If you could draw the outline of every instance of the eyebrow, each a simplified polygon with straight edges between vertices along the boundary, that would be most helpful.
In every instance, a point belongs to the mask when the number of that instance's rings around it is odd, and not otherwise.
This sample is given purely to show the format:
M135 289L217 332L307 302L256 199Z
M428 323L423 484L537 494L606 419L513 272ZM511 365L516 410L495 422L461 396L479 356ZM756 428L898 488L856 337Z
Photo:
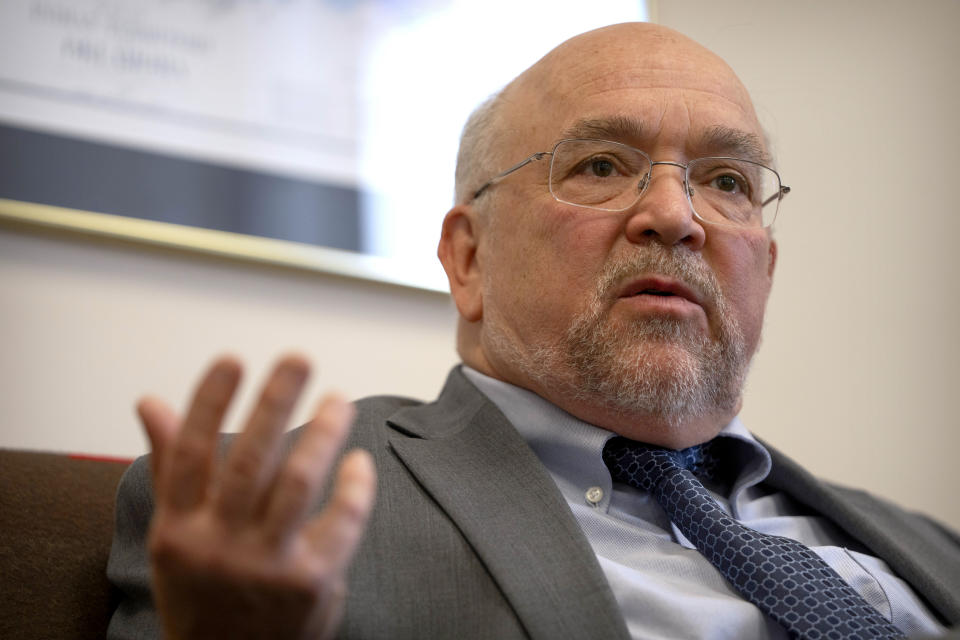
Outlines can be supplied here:
M753 133L721 125L717 125L710 128L702 138L701 143L705 149L710 149L712 153L724 153L762 164L769 164L771 160L760 137Z
M695 148L705 150L708 155L730 155L762 164L769 164L770 158L766 151L761 137L753 133L722 125L716 125L706 130L695 143ZM623 116L600 119L580 119L561 133L561 138L596 138L617 141L637 141L645 139L645 127L641 121Z
M561 138L596 138L614 140L641 140L644 136L644 124L638 120L622 116L601 119L580 119L561 133Z

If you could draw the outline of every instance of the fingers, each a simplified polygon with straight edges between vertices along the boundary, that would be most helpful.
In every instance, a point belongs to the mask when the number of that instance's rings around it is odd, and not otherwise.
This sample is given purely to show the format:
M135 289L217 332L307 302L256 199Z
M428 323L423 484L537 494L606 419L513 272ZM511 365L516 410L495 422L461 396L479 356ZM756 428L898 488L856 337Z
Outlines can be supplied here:
M241 366L236 359L226 356L217 359L201 380L179 433L172 443L167 444L158 479L161 483L160 494L164 496L165 505L176 510L186 510L196 505L205 498L213 471L215 450L223 417L241 379Z
M280 436L285 430L294 406L302 391L309 374L309 365L301 356L291 355L283 358L278 362L267 382L244 430L235 440L224 462L216 504L217 510L227 523L237 524L247 519L254 513L272 482L280 457L279 444Z
M214 479L215 457L220 426L239 383L242 368L234 358L224 357L214 363L199 384L186 417L181 421L163 401L147 397L137 407L154 452L153 468L158 504L177 510L186 511L212 496L211 505L228 526L255 521L267 544L280 545L303 526L324 485L324 481L347 436L354 409L339 396L329 394L320 403L314 419L302 433L292 452L281 465L281 438L297 400L306 383L310 368L303 358L293 355L282 358L271 373L244 431L238 435ZM359 539L373 503L375 474L369 454L355 451L343 459L329 505L323 516L310 525L323 549L334 555L337 564L345 567Z
M368 452L363 450L354 450L346 455L338 471L336 481L328 504L321 515L309 524L307 533L318 555L323 558L331 575L339 575L345 571L360 541L374 503L375 496L376 474L372 458Z
M315 416L284 459L283 432L308 376L308 365L301 357L289 356L280 360L271 374L245 427L221 462L216 458L219 428L240 380L240 366L233 358L218 359L202 379L183 421L165 404L148 396L137 407L152 446L157 509L152 520L148 547L152 562L156 601L166 624L201 621L217 629L223 637L272 637L277 629L279 611L283 628L298 629L297 637L333 636L345 602L346 569L359 544L374 501L375 473L371 456L366 451L349 452L338 469L328 504L318 518L308 519L326 478L342 447L353 417L353 407L337 395L328 395L320 402Z
M169 406L158 398L148 396L141 399L138 403L136 409L151 445L151 469L155 488L159 486L160 471L165 463L169 449L179 429L180 422L179 418Z
M321 401L313 419L304 430L295 447L278 473L273 486L271 500L264 519L264 534L271 543L280 544L305 520L316 501L335 457L340 451L354 415L353 407L337 394L328 394Z

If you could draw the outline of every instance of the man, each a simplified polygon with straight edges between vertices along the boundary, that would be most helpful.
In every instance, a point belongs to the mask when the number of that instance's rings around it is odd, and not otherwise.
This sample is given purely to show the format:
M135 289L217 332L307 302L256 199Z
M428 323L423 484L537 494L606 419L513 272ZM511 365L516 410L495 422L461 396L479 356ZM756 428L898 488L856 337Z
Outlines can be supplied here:
M786 190L780 183L749 97L731 70L716 56L677 33L654 25L628 24L592 31L559 46L477 111L465 129L458 163L456 204L444 219L439 252L460 317L457 344L464 366L453 370L439 398L430 405L388 396L360 401L352 408L333 395L321 401L315 419L291 436L280 435L307 376L307 364L294 355L280 360L242 434L218 449L219 424L241 376L238 362L223 357L205 374L183 419L155 398L141 400L139 411L153 448L149 473L141 461L127 475L118 499L118 529L108 573L124 595L110 630L114 638L156 635L160 624L168 637L600 638L697 637L738 638L834 637L883 637L939 632L960 622L960 539L934 523L863 495L822 485L779 453L758 443L736 419L748 363L757 346L777 256L769 225ZM634 460L667 460L663 476L678 480L733 537L774 540L760 534L785 535L815 550L780 541L776 558L798 555L807 570L776 566L780 578L741 579L751 562L705 538L660 481L651 487L636 479ZM328 471L345 439L354 450L343 457L323 509L315 507ZM700 480L675 464L678 455L723 472ZM844 619L818 610L857 609L857 617ZM778 590L786 583L806 592L800 599Z

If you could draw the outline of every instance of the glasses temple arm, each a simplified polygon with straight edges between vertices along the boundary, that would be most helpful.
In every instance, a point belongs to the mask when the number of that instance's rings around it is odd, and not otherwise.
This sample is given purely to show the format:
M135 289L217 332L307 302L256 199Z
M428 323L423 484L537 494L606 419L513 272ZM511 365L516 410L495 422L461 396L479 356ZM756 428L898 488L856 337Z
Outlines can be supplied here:
M479 188L472 196L471 201L476 199L486 190L510 174L533 162L541 159L552 152L538 152L528 157L522 161L502 172L491 179Z
M761 203L761 207L764 207L775 200L779 199L791 192L791 188L788 186L781 186L777 193Z

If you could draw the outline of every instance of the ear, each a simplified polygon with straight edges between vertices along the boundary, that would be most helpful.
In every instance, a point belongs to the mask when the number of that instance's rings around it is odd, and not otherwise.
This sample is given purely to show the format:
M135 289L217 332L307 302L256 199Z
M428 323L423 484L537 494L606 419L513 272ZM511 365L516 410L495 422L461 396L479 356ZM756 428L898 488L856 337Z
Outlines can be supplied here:
M452 296L461 316L469 322L478 322L482 317L482 275L477 256L479 230L475 212L469 205L457 205L447 213L443 222L441 236L438 247L438 256L447 275Z
M778 252L778 246L776 240L771 238L769 242L768 257L768 278L772 281L777 260Z

